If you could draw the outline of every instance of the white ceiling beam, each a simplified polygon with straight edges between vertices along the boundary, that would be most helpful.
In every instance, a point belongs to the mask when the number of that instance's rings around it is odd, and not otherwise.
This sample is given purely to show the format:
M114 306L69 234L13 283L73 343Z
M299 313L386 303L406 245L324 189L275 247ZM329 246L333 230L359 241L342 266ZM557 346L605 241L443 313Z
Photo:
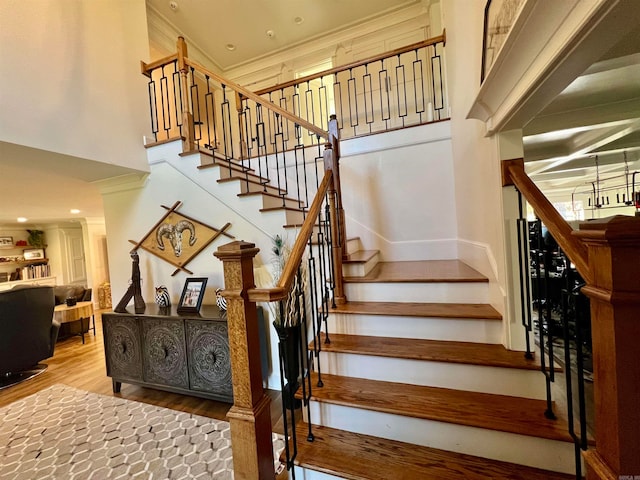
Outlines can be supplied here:
M624 121L637 118L640 113L640 98L636 98L618 102L601 105L590 105L576 110L566 111L545 115L538 116L531 121L523 130L525 136L537 135L545 132L598 125L608 123Z

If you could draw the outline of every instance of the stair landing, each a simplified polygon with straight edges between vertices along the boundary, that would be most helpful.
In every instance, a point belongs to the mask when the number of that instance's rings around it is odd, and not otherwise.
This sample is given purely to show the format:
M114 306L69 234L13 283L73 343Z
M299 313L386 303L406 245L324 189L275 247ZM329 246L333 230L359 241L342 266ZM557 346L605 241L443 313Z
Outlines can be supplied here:
M387 282L392 283L411 283L418 282L423 283L434 282L488 282L488 278L459 260L424 260L422 261L380 262L366 275L362 277L344 277L344 282L359 283Z

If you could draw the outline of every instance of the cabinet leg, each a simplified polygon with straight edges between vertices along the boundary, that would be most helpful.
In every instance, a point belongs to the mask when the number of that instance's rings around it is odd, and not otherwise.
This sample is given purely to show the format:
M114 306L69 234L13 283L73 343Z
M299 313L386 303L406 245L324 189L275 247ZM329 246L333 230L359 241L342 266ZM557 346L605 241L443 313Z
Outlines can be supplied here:
M112 379L112 385L113 393L120 393L122 383Z

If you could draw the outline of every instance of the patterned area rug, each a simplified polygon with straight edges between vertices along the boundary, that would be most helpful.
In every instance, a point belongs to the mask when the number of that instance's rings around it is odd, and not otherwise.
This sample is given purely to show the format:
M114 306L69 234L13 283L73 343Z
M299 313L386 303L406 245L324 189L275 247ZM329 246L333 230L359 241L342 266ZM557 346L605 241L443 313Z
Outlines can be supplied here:
M55 385L0 409L0 480L67 479L79 480L84 479L233 479L233 467L229 423L120 398L91 393L63 385ZM281 436L274 434L274 459L284 447Z

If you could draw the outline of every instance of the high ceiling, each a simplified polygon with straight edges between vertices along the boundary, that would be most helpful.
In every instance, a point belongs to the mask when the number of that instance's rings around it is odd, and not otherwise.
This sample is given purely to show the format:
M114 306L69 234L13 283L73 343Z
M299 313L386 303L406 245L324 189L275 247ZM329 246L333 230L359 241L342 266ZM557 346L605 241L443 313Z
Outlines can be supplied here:
M293 46L410 5L421 3L422 0L208 0L147 0L147 7L163 17L183 34L190 44L196 45L207 54L211 61L223 70Z

